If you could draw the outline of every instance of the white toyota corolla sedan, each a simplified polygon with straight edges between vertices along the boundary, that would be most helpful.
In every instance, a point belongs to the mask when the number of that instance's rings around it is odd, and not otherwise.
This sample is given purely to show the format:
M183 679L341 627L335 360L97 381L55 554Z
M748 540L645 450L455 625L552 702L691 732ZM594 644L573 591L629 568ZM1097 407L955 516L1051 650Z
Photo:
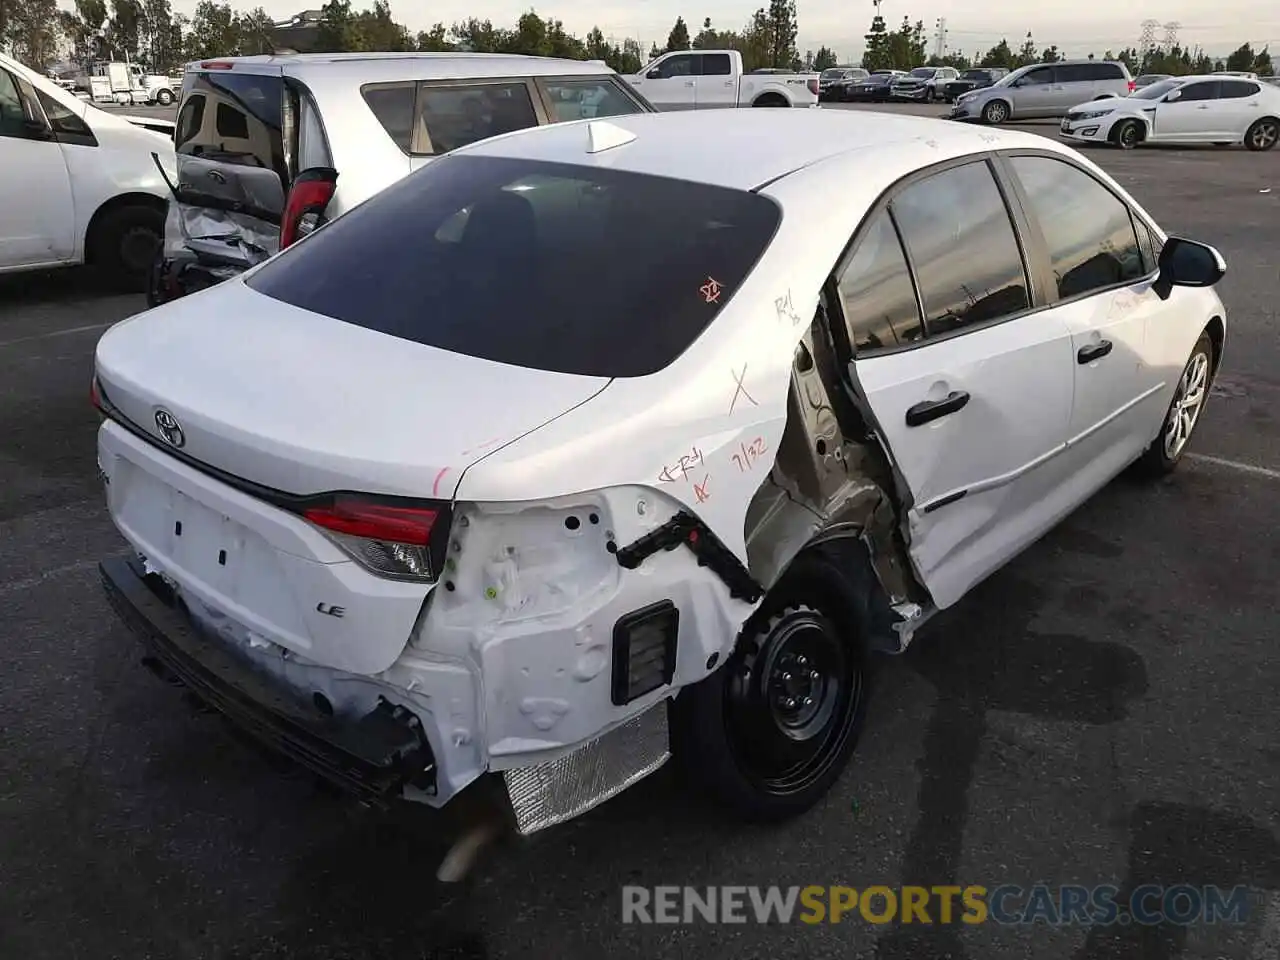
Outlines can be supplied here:
M1070 140L1112 144L1128 150L1143 143L1209 143L1221 145L1241 144L1253 151L1271 150L1280 138L1280 89L1253 79L1224 76L1171 77L1151 84L1128 96L1085 102L1071 109L1062 120L1061 134Z
M117 324L98 344L93 396L103 416L97 451L111 516L132 550L101 565L107 594L150 649L149 661L268 742L370 801L404 797L438 808L496 785L509 823L524 834L582 813L675 757L741 815L777 820L810 808L846 767L864 719L871 654L900 652L931 613L954 604L1129 465L1163 475L1183 457L1222 357L1226 314L1213 288L1226 268L1212 247L1165 235L1126 190L1075 151L1038 136L907 117L815 111L715 111L610 118L537 128L470 145L414 174L240 278Z

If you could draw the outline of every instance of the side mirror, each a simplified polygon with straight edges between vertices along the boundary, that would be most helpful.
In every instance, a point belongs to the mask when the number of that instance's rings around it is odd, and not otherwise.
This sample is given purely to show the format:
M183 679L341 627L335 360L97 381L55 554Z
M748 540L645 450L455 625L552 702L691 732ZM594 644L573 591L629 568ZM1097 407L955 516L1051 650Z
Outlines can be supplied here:
M1226 264L1219 252L1209 245L1177 237L1169 237L1161 250L1158 261L1158 273L1152 288L1162 300L1167 300L1174 286L1195 287L1212 287L1220 281L1226 272Z
M655 68L647 72L645 76L649 79L661 79L661 68Z
M1175 89L1165 96L1164 101L1167 102L1174 102L1180 99L1182 95L1182 91L1179 89Z

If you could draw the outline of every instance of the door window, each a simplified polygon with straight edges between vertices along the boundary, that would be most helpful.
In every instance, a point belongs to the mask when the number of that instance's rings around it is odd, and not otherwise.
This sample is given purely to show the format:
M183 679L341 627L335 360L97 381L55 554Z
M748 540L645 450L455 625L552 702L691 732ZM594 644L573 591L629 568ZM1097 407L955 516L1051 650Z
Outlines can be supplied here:
M926 332L930 335L944 334L1018 313L1030 307L1029 287L1022 258L1008 210L987 163L973 162L940 172L910 186L891 202L891 210L908 252L925 311Z
M189 97L182 107L176 126L176 144L179 148L196 137L202 127L206 100L204 95L197 94Z
M1055 79L1057 83L1066 83L1089 82L1102 78L1088 65L1059 65L1055 67Z
M409 153L412 149L415 122L416 84L411 83L389 86L370 86L362 90L364 100L386 132L402 151Z
M840 276L838 285L850 343L856 356L880 349L894 347L918 341L924 335L916 293L897 231L887 211L881 211L859 241L852 257Z
M1220 84L1218 81L1205 81L1186 85L1181 88L1181 94L1177 102L1186 102L1212 100L1217 98Z
M97 146L97 141L91 129L85 121L70 109L58 101L37 89L36 94L51 128L62 143L90 146Z
M21 94L16 81L8 72L0 69L0 136L21 139L35 139L27 124L32 117L25 99Z
M1148 273L1128 207L1098 181L1072 165L1054 158L1018 155L1009 160L1028 198L1030 215L1037 223L1046 242L1059 297L1064 299L1082 296L1120 284L1134 282Z
M728 54L717 53L719 54L701 54L701 76L728 76L732 74L732 61Z
M1018 80L1018 86L1048 85L1052 83L1053 79L1053 69L1050 67L1040 67L1029 71Z
M658 75L653 79L668 79L672 78L697 76L699 72L699 56L690 54L683 54L670 57L661 63L656 69Z
M420 92L420 109L435 154L441 154L500 134L537 126L538 120L527 84L523 80L497 83L450 86L424 85Z
M552 122L563 122L591 118L627 115L643 112L639 104L624 91L619 83L607 76L549 79L537 81L543 89L544 97L550 108Z

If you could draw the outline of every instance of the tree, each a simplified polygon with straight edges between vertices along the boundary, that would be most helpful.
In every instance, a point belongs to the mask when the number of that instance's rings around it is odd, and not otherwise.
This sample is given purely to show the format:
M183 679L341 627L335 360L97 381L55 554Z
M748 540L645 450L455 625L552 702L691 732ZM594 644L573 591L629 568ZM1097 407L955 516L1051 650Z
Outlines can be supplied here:
M1038 57L1037 48L1030 31L1028 31L1022 45L1017 53L1014 57L1014 66L1022 66L1038 62Z
M448 30L443 23L438 22L429 29L418 33L416 37L416 49L423 52L447 52L455 49L454 45L449 39Z
M771 0L766 17L768 40L768 66L776 68L793 68L798 59L795 43L798 30L798 22L795 0Z
M57 51L57 28L59 21L56 0L0 0L0 48L8 46L17 60L43 73L55 59Z
M241 55L254 55L271 54L276 51L273 36L273 21L263 8L259 7L237 17L235 25L237 36L236 52Z
M471 52L490 53L501 52L509 43L509 31L494 27L490 20L481 21L475 18L471 18L463 23L454 25L451 29L451 33L460 48Z
M887 28L884 19L877 11L871 23L869 31L864 37L865 47L862 63L862 67L870 71L890 68L891 62L889 57Z
M388 0L374 0L372 9L362 11L355 16L355 31L359 38L361 49L372 51L389 52L402 52L414 49L414 42L407 29L393 19Z
M682 17L678 17L669 34L665 50L666 52L690 49L691 44L688 28Z
M1257 53L1254 62L1253 70L1261 76L1273 76L1275 71L1272 59L1268 47L1264 46L1262 50Z
M826 46L821 46L813 57L811 69L817 72L821 72L827 69L832 68L838 65L838 59L835 53Z
M920 65L924 62L926 45L923 21L912 24L905 16L899 29L888 34L886 38L886 46L888 58L888 66L897 69L909 69Z
M1050 63L1059 61L1064 59L1056 45L1051 45L1043 50L1040 56L1042 62Z
M363 50L358 33L357 23L350 0L328 0L322 8L322 18L319 24L314 47L314 51L329 53Z
M1011 69L1015 66L1015 57L1006 39L1002 38L999 42L984 54L979 63L980 67L996 67Z
M1251 45L1246 42L1239 47L1226 58L1226 69L1233 71L1253 71L1257 57Z
M191 20L187 54L193 60L234 54L239 46L239 32L236 18L229 4L220 4L210 0L201 0L197 4Z

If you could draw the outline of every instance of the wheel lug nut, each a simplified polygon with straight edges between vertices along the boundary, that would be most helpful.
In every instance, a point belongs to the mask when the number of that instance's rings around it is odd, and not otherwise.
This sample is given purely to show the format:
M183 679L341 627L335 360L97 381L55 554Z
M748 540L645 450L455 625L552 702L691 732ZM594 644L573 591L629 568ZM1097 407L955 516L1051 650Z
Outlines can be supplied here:
M809 679L812 681L816 681L820 679L819 673L815 670L811 670L809 673Z
M780 679L784 682L790 682L793 676L788 672L783 672Z
M796 658L797 665L804 666L808 663L806 656L801 655Z
M784 706L788 709L794 709L796 705L796 700L793 698L786 698Z
M813 697L805 697L803 701L803 705L807 707L813 705Z

